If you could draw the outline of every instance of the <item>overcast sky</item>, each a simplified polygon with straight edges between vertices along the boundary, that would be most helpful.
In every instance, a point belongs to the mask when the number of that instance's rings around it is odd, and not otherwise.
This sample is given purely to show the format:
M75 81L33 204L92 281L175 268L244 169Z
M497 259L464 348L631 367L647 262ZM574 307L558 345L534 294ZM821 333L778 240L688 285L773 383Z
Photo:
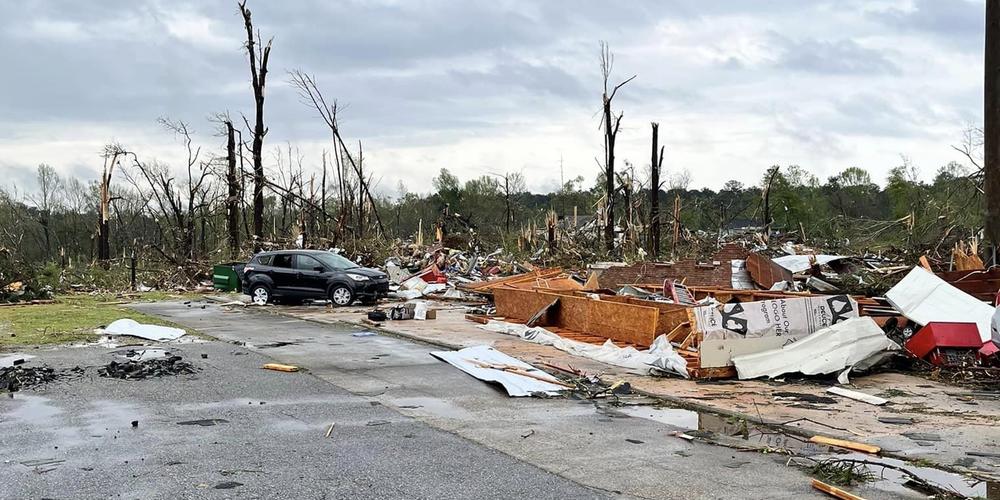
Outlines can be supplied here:
M717 189L729 178L756 185L769 164L799 164L824 179L851 165L867 168L878 182L906 154L928 179L946 162L961 159L952 149L966 126L982 122L983 2L959 0L859 1L746 0L676 1L407 1L250 0L255 22L265 36L274 36L266 106L268 162L275 147L290 142L301 150L307 165L317 164L329 138L322 123L289 86L287 71L298 68L315 75L323 92L348 107L341 114L344 139L364 142L367 161L385 193L396 194L400 180L410 192L429 192L431 178L444 166L464 179L492 172L522 171L533 191L548 191L559 184L561 159L565 178L583 174L591 185L601 156L599 40L607 40L615 53L614 80L638 76L620 92L614 106L624 112L617 156L643 169L649 162L649 122L659 121L667 171L689 168L695 185ZM0 2L0 182L31 189L36 165L43 162L81 178L97 178L102 144L115 140L146 157L180 165L181 145L155 122L161 116L188 121L203 147L218 150L223 144L207 118L216 112L252 113L252 98L242 45L245 35L235 1L123 0L22 0Z

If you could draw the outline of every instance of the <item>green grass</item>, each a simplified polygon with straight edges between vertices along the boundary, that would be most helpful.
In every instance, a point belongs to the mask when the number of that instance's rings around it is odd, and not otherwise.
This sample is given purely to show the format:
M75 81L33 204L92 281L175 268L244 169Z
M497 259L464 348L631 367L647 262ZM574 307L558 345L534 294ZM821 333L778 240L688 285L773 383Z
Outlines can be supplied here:
M0 307L0 348L7 346L53 344L92 340L98 339L93 333L94 328L106 325L117 319L130 318L143 323L171 326L178 326L167 321L129 309L123 305L114 303L124 300L113 295L70 294L57 297L56 303L46 304ZM125 299L134 302L163 300L180 296L161 292L143 293L139 298Z

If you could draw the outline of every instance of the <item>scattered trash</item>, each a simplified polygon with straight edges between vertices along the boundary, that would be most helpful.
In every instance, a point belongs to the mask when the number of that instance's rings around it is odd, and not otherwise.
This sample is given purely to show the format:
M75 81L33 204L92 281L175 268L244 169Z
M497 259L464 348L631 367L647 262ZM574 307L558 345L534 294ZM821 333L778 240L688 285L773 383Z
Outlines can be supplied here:
M354 337L367 337L376 336L377 334L376 332L368 331L363 331L361 332L356 332L352 333L353 338Z
M330 438L335 426L335 423L331 423L328 427L328 428L325 434L325 438Z
M232 489L243 485L243 483L232 481L221 482L217 484L212 488L217 489Z

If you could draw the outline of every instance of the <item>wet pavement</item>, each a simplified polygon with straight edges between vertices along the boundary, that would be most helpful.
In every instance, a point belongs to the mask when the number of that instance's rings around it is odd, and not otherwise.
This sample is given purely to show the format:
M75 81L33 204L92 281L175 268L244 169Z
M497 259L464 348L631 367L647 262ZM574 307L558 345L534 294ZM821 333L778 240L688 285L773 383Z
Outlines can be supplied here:
M173 344L167 349L198 367L197 374L171 375L141 380L110 379L98 376L95 367L120 358L121 350L100 347L37 349L26 364L59 367L86 366L83 376L0 397L0 498L388 498L564 497L601 498L607 494L580 485L496 451L406 417L372 399L348 392L307 373L283 373L259 369L270 359L225 342ZM335 424L329 438L324 437L331 423Z
M138 305L142 310L231 342L245 343L245 347L281 362L305 367L309 373L360 396L370 399L398 412L398 418L410 418L461 437L584 486L616 496L644 498L824 498L809 486L809 476L800 468L786 466L786 455L746 452L676 437L676 432L721 425L720 434L730 433L724 417L641 404L619 407L583 400L514 398L431 357L428 353L441 348L383 335L353 336L365 329L342 325L325 325L243 308L188 308L179 304L160 303ZM920 493L862 486L854 490L867 498L921 498ZM789 436L770 435L753 439L769 439L778 445Z

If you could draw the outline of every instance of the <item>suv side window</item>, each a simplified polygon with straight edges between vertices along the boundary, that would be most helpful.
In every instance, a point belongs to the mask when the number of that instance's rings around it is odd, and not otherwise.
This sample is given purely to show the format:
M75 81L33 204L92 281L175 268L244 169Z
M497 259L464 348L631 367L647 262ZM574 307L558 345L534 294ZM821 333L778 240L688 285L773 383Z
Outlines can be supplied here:
M289 254L279 254L274 256L272 264L270 264L274 267L287 268L292 268L292 259L293 255Z
M271 255L261 255L256 258L255 261L257 264L266 265L270 265L273 256Z
M324 267L321 263L312 257L304 255L295 255L295 268L298 270L315 271L317 267Z

